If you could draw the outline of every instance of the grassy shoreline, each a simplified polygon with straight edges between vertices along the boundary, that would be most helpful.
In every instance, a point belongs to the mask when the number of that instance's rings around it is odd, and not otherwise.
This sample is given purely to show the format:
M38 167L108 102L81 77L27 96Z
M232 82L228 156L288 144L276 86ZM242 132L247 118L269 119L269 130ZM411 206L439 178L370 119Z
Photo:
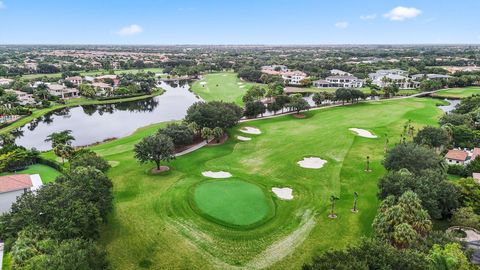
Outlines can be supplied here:
M136 101L161 95L166 91L162 90L161 91L157 91L151 94L139 96L130 97L115 99L103 100L89 99L83 98L73 99L67 100L65 104L57 104L52 106L48 108L34 110L31 115L26 116L22 117L6 126L0 129L0 134L6 133L11 131L19 127L23 126L27 124L33 120L53 111L58 110L63 108L79 106L84 105L97 105L117 103L121 102Z

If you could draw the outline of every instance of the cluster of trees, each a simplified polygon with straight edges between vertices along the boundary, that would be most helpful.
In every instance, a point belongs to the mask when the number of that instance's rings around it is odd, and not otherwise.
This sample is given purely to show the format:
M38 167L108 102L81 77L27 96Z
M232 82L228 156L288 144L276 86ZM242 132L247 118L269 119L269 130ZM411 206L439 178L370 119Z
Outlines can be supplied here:
M477 124L480 122L480 95L474 95L463 100L453 111L445 115L440 119L440 123L449 133L452 138L453 147L472 148L480 144L480 125Z
M256 85L250 88L245 94L242 99L245 104L245 108L244 115L247 117L256 117L259 115L263 115L267 110L276 113L281 110L283 112L286 108L290 111L296 111L298 115L302 110L306 110L310 108L308 103L301 94L289 95L284 94L284 87L283 83L277 82L269 83L266 87ZM261 99L266 99L265 104Z
M243 114L243 110L233 103L228 103L220 101L214 101L210 102L197 102L190 106L188 110L183 123L173 123L169 124L164 128L160 129L154 134L146 137L136 144L134 150L136 158L142 163L155 162L157 171L161 170L161 162L167 162L175 158L175 150L191 144L195 141L195 138L202 138L208 142L213 138L219 143L224 134L226 129L230 128L237 124Z
M447 164L439 154L450 144L450 137L445 129L426 126L414 136L410 121L405 126L401 142L388 151L383 164L388 172L380 179L378 196L382 201L373 223L374 238L362 240L358 245L345 250L328 252L314 258L311 264L304 265L303 269L474 269L468 258L468 251L460 245L452 234L433 230L432 219L449 221L453 225L480 228L480 185L471 178L461 179L457 184L447 180ZM411 137L413 142L406 142L407 135Z
M32 164L36 163L39 155L39 152L34 149L29 150L21 146L15 145L15 137L10 133L0 134L0 172L14 171L23 169Z
M108 163L93 152L86 150L79 150L72 156L70 170L57 178L55 182L46 184L34 192L27 192L20 196L12 206L11 211L0 217L0 236L5 242L6 249L11 253L13 269L104 269L108 266L105 251L94 242L99 236L100 227L107 221L107 217L112 208L112 183L105 173L109 168Z

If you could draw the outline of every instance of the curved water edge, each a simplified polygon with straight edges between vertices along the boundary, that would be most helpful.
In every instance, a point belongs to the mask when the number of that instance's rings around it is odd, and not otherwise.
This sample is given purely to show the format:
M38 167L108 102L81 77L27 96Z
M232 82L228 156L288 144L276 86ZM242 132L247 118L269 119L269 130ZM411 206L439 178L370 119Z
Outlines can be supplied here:
M50 133L66 130L71 130L75 139L73 146L82 146L104 141L109 139L127 136L139 128L156 123L183 119L189 106L200 100L195 94L191 92L187 81L179 81L175 82L160 82L158 86L166 90L163 95L136 101L131 101L100 105L84 105L56 110L32 121L14 132L17 144L29 148L35 148L41 151L52 149L50 143L44 141Z
M444 113L449 113L456 108L456 107L461 101L462 100L452 99L444 99L444 101L448 102L448 105L438 106Z

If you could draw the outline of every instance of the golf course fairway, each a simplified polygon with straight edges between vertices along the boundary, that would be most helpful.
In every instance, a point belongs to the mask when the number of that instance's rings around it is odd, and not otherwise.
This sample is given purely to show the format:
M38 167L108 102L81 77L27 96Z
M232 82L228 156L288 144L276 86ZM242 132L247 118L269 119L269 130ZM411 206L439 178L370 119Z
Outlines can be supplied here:
M315 255L328 250L345 247L372 233L371 225L378 208L378 180L385 172L382 163L386 141L389 148L400 141L405 123L411 120L416 129L426 125L436 125L442 113L434 99L409 98L405 99L369 102L305 112L305 119L297 119L290 115L242 123L228 130L229 138L223 145L207 146L169 162L170 171L155 175L149 173L154 164L141 164L136 161L132 150L134 145L145 136L156 132L164 123L143 128L131 136L98 145L91 148L110 162L117 164L108 173L113 182L114 208L108 223L101 233L100 244L105 247L112 269L142 269L146 264L151 269L299 269ZM296 163L306 157L319 157L327 162L319 169L302 168ZM296 194L292 200L280 200L271 191L273 187L289 187ZM234 177L223 179L207 179L201 173L206 171L229 172ZM262 134L249 134L250 141L239 141L236 136L246 136L239 130L246 127L258 128ZM338 219L328 219L331 194L339 197L335 209ZM349 128L365 129L379 137L366 139L351 132ZM358 213L351 213L354 192L358 192ZM366 156L370 157L370 172L365 172ZM259 213L252 214L254 208Z

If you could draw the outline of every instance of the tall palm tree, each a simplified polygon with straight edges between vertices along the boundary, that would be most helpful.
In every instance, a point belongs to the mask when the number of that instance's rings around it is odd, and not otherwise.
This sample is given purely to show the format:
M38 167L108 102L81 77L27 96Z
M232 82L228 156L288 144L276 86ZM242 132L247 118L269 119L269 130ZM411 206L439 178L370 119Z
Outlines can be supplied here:
M335 213L335 204L336 200L339 200L339 198L333 195L331 195L330 199L331 205L331 209L329 217L331 218L335 218L338 216Z
M60 144L71 145L72 141L76 140L75 139L72 134L72 131L70 130L66 130L59 132L55 132L47 136L46 142L51 142L52 144L52 148L54 148L58 145Z

